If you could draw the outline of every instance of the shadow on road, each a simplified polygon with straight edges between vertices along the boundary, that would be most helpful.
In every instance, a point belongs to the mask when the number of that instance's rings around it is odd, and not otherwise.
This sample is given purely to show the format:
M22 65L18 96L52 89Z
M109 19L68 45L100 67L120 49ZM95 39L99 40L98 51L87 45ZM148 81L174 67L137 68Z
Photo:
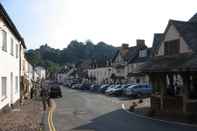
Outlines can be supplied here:
M155 121L137 117L130 114L129 114L123 110L119 109L106 114L100 116L96 118L91 120L88 124L82 125L71 130L75 130L96 131L148 131L146 130L153 131L195 131L197 130L197 128L191 127L182 126L178 125L163 123L164 122Z

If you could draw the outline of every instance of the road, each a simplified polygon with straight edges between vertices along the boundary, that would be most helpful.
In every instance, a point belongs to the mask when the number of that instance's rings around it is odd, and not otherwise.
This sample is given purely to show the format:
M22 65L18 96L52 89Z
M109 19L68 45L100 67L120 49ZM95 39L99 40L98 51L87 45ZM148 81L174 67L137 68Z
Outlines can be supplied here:
M183 126L172 124L168 124L157 121L147 120L148 119L139 118L128 113L121 109L121 105L116 103L117 102L112 102L112 98L92 93L82 92L65 88L63 88L63 98L55 99L56 108L53 115L53 122L57 131L197 131L197 128Z

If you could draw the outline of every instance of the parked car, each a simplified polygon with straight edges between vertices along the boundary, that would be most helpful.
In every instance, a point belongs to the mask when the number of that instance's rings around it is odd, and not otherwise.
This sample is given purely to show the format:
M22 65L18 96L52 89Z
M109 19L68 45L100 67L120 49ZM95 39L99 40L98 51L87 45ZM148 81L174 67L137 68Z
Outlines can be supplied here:
M128 88L124 90L124 94L127 96L142 97L140 96L150 95L152 92L152 87L150 85L146 84L139 84L135 85L132 85L128 87Z
M50 89L50 98L57 98L62 97L62 94L60 86L56 85L52 85L52 87Z
M111 85L105 92L106 95L112 95L113 94L113 90L116 88L118 88L122 85Z
M93 92L97 92L99 87L101 86L98 85L91 85L89 90Z
M74 89L79 89L81 85L82 84L74 83L76 84L72 84L71 88Z
M122 95L124 90L131 85L129 84L124 84L122 85L117 87L112 90L111 92L113 95L120 96Z
M82 90L89 90L90 88L90 84L82 84L79 89Z
M104 85L102 85L99 89L100 94L101 93L105 93L105 91L112 85L106 84Z

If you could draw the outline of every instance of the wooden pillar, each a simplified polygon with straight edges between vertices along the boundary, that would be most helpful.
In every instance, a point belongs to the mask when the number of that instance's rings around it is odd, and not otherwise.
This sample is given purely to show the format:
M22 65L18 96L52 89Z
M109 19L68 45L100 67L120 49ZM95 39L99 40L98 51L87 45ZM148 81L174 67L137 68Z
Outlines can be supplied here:
M183 80L183 105L182 109L185 114L187 111L187 104L188 96L189 92L188 94L188 88L190 87L191 83L190 78L190 74L188 73L183 73L185 74L181 74L181 76Z
M150 74L152 73L148 74L149 78L149 82L153 89L153 93L155 93L155 81L154 74Z
M167 74L163 73L159 75L158 75L160 90L160 109L163 110L164 110L164 96L166 92L166 75Z
M169 75L168 73L169 82L171 89L173 86L174 82L174 78L172 73L170 73Z

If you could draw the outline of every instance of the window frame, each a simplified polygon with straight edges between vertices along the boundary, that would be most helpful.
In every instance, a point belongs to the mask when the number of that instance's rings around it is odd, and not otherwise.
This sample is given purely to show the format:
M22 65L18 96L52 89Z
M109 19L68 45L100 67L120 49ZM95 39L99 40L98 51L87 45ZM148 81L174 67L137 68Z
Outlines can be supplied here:
M19 90L19 77L17 76L15 76L15 94L18 94Z
M7 85L8 87L7 81L7 77L3 76L1 78L1 98L3 99L7 97ZM3 78L5 80L5 84L3 82ZM5 87L3 86L5 85Z
M1 34L2 38L1 40L2 44L2 50L5 52L7 52L8 48L7 43L7 32L5 30L1 30Z
M174 39L176 40L165 41L164 44L164 53L165 57L167 55L171 56L169 55L175 55L180 53L180 39Z
M14 55L14 39L12 38L10 38L10 53L13 57Z
M17 59L19 56L19 46L16 42L15 47L15 53Z

